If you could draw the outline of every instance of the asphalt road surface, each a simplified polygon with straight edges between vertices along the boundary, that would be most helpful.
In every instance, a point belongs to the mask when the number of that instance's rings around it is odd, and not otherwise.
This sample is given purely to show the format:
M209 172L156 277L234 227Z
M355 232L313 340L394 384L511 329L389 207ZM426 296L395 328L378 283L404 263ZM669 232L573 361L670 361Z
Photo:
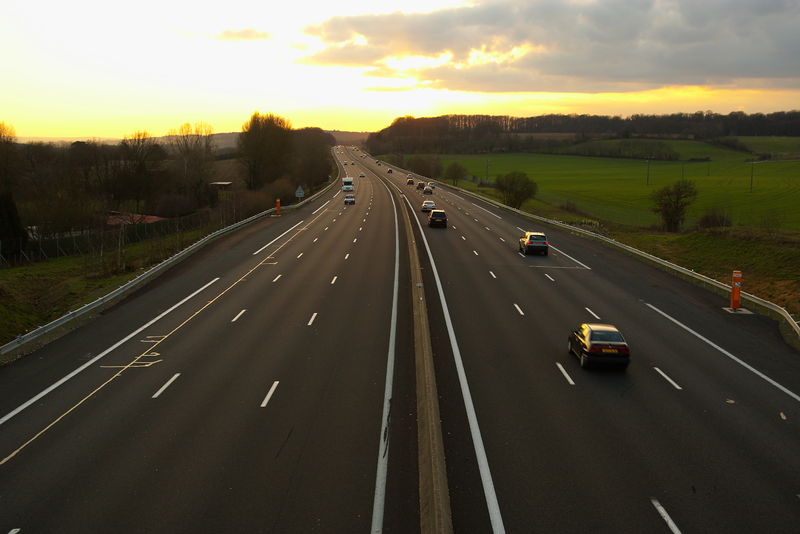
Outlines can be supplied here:
M422 266L435 360L454 530L458 532L800 532L800 355L781 340L775 322L756 315L728 315L723 298L590 239L542 225L438 185L430 197L406 184L406 173L353 149L338 147L333 152L356 184L356 205L344 206L338 185L307 205L220 239L90 323L0 371L0 532L102 533L107 532L418 532L419 526L413 341L407 248L400 209L410 210ZM567 334L581 321L618 325L632 348L631 366L624 372L582 369L567 351ZM552 247L548 256L521 256L516 241L525 230L546 232ZM449 215L449 228L429 228L419 206L430 198Z

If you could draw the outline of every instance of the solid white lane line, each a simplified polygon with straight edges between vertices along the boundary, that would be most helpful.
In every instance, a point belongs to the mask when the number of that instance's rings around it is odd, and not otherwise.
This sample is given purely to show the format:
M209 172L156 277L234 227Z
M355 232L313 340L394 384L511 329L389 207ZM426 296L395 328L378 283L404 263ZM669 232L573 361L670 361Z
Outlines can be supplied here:
M586 309L595 319L600 320L602 319L590 309L587 307L585 307L585 311Z
M428 242L419 219L414 218L422 237L434 277L445 321L450 342L469 425L473 444L493 533L498 534L505 533L501 512L477 418L462 359L440 277ZM406 196L406 202L411 210L415 211L408 198Z
M740 359L682 323L649 303L644 303L649 307L666 318L711 346L735 362L739 364L794 399L800 403L800 396L777 382Z
M502 217L474 203L472 203L474 206L494 216L499 219L502 219Z
M385 183L381 182L385 187L393 205L395 227L395 261L391 319L389 337L382 418L376 475L375 490L373 502L372 525L372 534L382 533L384 515L388 465L389 427L391 402L393 394L393 379L396 355L396 339L399 285L399 241L399 230L397 206L392 195Z
M586 265L578 260L572 257L561 250L557 248L551 244L549 247L555 250L561 254L575 262L588 270L592 269Z
M556 364L559 369L569 384L569 385L574 386L575 384L568 373L566 371L562 365L562 364L557 362Z
M344 258L346 261L349 257L350 255L351 254L347 253Z
M667 375L660 369L657 367L653 367L658 373L676 389L678 390L682 390L682 387L680 386Z
M319 211L325 207L331 200L328 200L322 205L314 211L313 210L312 215L314 215Z
M298 259L302 257L304 253L301 252L297 257L297 259Z
M334 196L331 198L336 198L341 192L341 190L338 190L340 191L337 191L336 195L335 193Z
M279 381L274 381L270 389L260 406L262 408L266 407L268 403L275 391L279 384Z
M231 322L235 322L245 313L246 309L242 309L231 321Z
M545 275L550 281L555 282L555 281L549 274L545 273Z
M180 373L177 373L165 383L151 398L155 399L159 397L180 375Z
M271 241L253 253L254 256L258 254L288 233L304 222L305 221L301 221L287 230Z
M331 285L335 284L336 280L337 280L338 276L334 276L330 283Z
M69 380L87 368L93 365L99 360L159 320L164 317L220 279L215 278L151 320L132 332L128 335L90 360L27 401L1 418L0 419L0 426L19 413L62 385Z
M663 506L659 502L656 498L651 498L651 502L667 525L670 530L673 534L681 534L681 532L671 518Z
M316 311L311 317L307 324L307 326L311 326L318 315Z
M514 307L516 308L520 315L524 316L525 315L521 308L515 303L514 302Z
M497 279L496 275L491 271L489 271L489 274L495 279Z
M274 283L275 282L282 277L282 274L278 274L273 280L272 282Z

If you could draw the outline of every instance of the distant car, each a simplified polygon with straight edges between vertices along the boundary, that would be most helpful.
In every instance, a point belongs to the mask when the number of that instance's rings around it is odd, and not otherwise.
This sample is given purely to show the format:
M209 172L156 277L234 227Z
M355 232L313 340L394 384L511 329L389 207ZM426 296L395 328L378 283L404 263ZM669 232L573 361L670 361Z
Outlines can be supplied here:
M431 200L427 200L423 202L421 207L421 211L426 212L428 212L436 208L435 202Z
M424 181L419 181L418 183L417 181L416 189L424 189L425 187L426 186Z
M435 182L431 181L429 182L428 182L427 186L431 188L431 189L435 189L436 185Z
M349 205L354 205L356 202L355 195L353 194L348 194L344 195L344 204L346 205L351 204Z
M569 352L576 355L580 362L581 367L585 368L593 364L613 365L625 368L630 364L630 352L627 342L615 326L609 324L583 323L570 333L568 340L568 348Z
M377 165L380 166L381 166L381 163L380 162L376 160Z
M405 176L408 178L413 178L412 173L411 175L410 173Z
M360 173L359 176L360 177L362 178L366 176L365 175L364 173Z
M433 189L429 186L425 186L423 190L423 194L433 195Z
M387 173L391 173L393 172L392 169L387 169Z
M445 210L434 209L429 212L428 223L429 227L438 226L447 227L447 216Z
M540 232L532 232L528 231L519 240L519 251L526 255L531 252L540 253L544 255L548 255L549 243L545 234Z
M408 178L406 184L409 185L414 185L415 183L414 179L412 178Z

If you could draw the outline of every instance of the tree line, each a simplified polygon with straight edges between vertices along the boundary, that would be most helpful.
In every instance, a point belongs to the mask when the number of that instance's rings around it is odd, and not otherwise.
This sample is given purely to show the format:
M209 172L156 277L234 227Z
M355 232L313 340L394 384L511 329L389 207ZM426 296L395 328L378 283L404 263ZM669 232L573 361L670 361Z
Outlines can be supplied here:
M205 123L183 124L161 137L155 137L144 131L136 131L114 145L92 140L63 143L19 143L11 125L0 122L0 253L6 261L22 252L28 240L51 236L104 232L107 228L109 213L147 214L165 218L174 218L218 209L219 193L211 184L217 175L217 161L222 158L214 145L212 128ZM334 137L318 128L293 129L287 120L275 115L255 112L242 126L235 155L239 163L238 174L242 180L233 180L232 188L240 207L235 217L241 219L270 207L279 196L286 202L292 200L297 186L313 189L328 181L332 166L330 147L336 143Z
M636 114L628 117L580 114L551 114L524 118L483 115L447 115L436 117L415 118L409 116L396 118L390 126L370 135L365 143L368 150L373 154L448 153L472 153L533 151L552 152L585 140L600 137L628 138L635 137L670 137L712 140L733 136L800 136L800 111L784 111L765 114L737 112L720 114L709 111L699 111L695 113L677 113L661 115Z

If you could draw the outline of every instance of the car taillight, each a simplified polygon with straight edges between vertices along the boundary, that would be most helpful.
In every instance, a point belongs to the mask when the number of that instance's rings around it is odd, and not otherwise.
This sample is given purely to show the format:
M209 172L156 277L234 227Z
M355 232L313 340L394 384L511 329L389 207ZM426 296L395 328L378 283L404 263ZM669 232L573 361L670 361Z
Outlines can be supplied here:
M622 354L629 355L629 348L626 346L619 346L618 349L619 353Z
M545 245L549 246L549 242L547 241L544 242Z
M600 345L591 345L588 352L592 353L596 353L601 352L602 348Z

